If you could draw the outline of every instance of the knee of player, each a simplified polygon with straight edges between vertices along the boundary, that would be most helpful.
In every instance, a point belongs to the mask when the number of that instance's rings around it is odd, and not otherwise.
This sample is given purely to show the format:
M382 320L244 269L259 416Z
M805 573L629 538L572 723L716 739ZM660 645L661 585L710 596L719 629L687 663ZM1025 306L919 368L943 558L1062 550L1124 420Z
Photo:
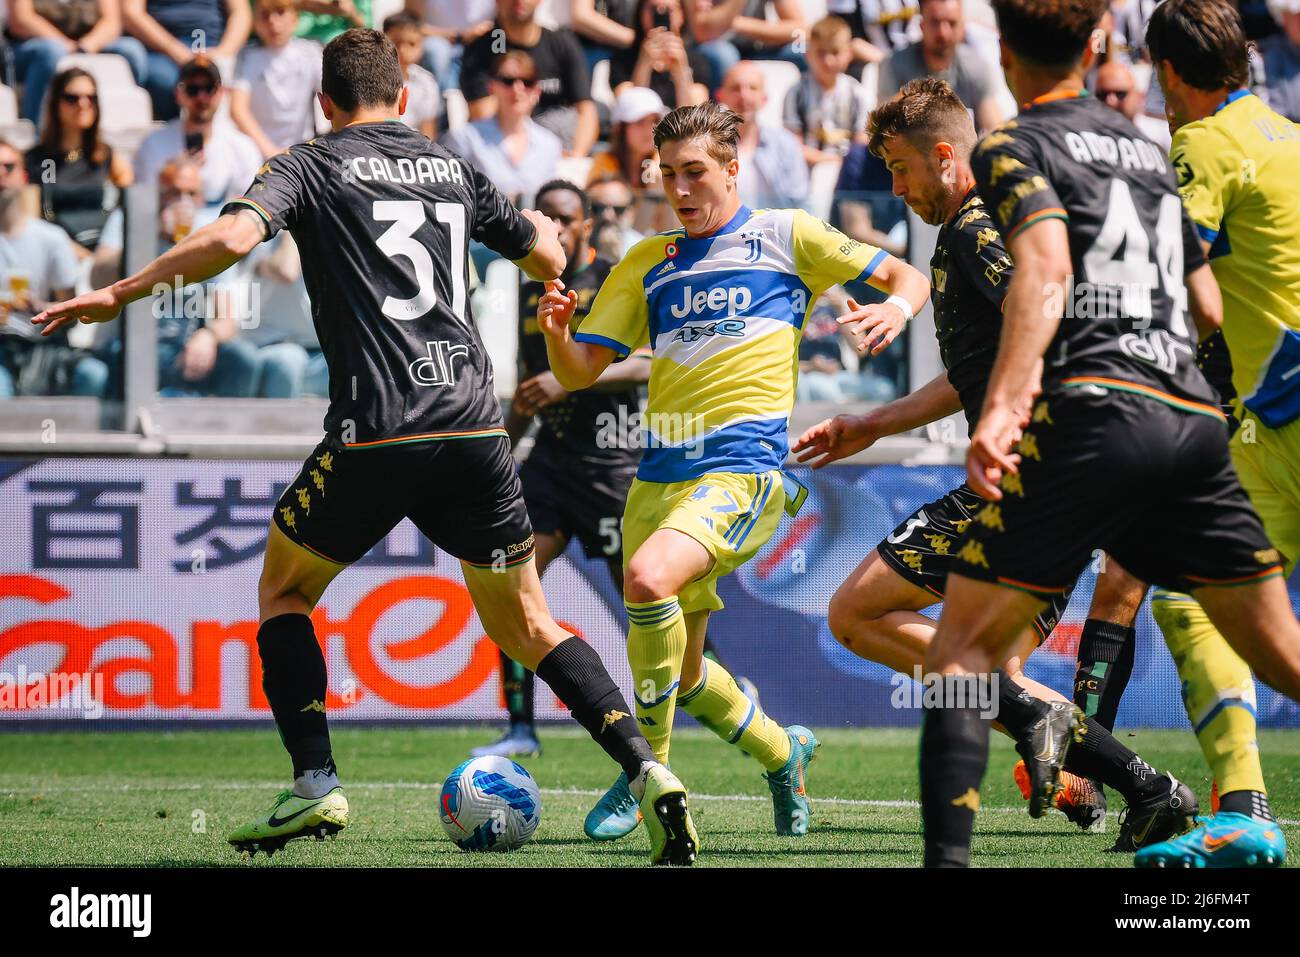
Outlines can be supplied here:
M864 646L870 643L879 630L878 612L875 608L866 607L857 595L846 586L842 585L831 598L827 613L828 625L832 633L839 642L862 657L872 657L864 651Z
M638 603L657 601L673 596L676 592L676 586L669 569L660 562L642 559L638 556L634 558L627 568L624 578L624 597L627 602Z

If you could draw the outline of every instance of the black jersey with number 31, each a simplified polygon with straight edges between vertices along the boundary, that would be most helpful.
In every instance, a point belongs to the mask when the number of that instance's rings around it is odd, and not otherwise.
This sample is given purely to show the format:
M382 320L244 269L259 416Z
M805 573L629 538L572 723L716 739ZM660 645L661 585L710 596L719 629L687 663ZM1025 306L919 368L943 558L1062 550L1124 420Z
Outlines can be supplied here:
M330 403L325 423L327 441L354 448L470 436L503 426L490 362L470 312L468 242L473 237L512 261L526 256L536 239L535 229L474 166L400 122L358 124L290 148L265 163L244 197L226 206L225 213L250 206L267 221L270 235L287 227L298 245L316 331L330 371Z
M971 160L979 192L1009 245L1022 230L1047 218L1059 218L1067 223L1073 278L1062 290L1044 290L1049 299L1056 296L1065 316L1044 357L1043 387L1089 384L1143 393L1173 404L1217 405L1217 400L1195 363L1196 332L1187 308L1183 277L1205 261L1192 226L1185 212L1167 158L1123 116L1087 94L1039 98L1010 122L982 138Z

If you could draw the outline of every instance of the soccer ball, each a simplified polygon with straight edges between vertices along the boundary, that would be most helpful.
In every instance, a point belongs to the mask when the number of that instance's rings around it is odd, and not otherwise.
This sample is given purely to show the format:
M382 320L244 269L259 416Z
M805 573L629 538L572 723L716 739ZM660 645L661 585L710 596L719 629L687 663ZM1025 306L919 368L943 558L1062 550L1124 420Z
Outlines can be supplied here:
M492 756L467 760L448 775L441 791L439 806L441 823L449 836L461 849L475 851L509 851L517 849L529 840L539 824L542 807L540 791L535 781L524 767L504 757Z

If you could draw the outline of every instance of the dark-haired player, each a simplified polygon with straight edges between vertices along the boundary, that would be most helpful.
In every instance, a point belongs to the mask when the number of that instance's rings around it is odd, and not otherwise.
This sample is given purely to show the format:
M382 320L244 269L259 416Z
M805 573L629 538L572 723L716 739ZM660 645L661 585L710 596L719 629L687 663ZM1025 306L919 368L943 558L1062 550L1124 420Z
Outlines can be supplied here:
M979 192L1002 232L1017 270L1008 291L998 353L966 462L968 483L990 502L976 513L950 572L942 615L927 657L927 671L943 675L940 698L927 707L921 741L922 804L929 866L964 866L987 757L987 723L956 692L986 679L1036 615L1071 584L1096 547L1106 550L1137 578L1194 594L1230 643L1262 678L1292 697L1300 697L1300 628L1290 607L1279 559L1239 483L1228 454L1226 420L1197 365L1182 279L1197 285L1207 276L1167 159L1126 120L1085 93L1082 77L1094 58L1089 38L1105 10L1104 0L995 0L1007 81L1024 108L1015 120L984 137L971 160ZM1042 761L1029 762L1038 779L1053 780L1069 743L1083 728L1076 716L1062 714ZM1041 369L1041 399L1028 410Z
M816 469L866 448L882 437L916 428L963 410L972 429L977 425L1002 326L1002 305L1014 270L999 233L975 188L969 161L977 136L967 108L943 79L925 77L906 84L896 97L875 109L869 120L870 148L888 165L895 192L926 222L940 227L931 264L931 297L944 372L919 390L863 415L840 415L807 429L793 448ZM853 653L908 674L920 667L935 633L935 622L918 612L943 599L947 575L969 525L986 503L964 483L910 515L864 559L834 594L827 612L831 631ZM1065 784L1055 804L1080 827L1094 827L1106 811L1090 779L1098 779L1122 793L1129 807L1120 841L1138 834L1142 843L1159 841L1189 827L1196 809L1195 795L1169 775L1162 775L1116 739L1096 719L1088 719L1088 734L1067 755ZM1044 743L1049 708L1068 712L1070 706L1058 693L1023 676L1020 663L1053 631L1067 602L1068 591L1056 596L1011 645L998 682L998 720L1017 741L1028 767ZM1051 796L1031 793L1031 813L1039 817Z
M398 121L408 99L394 45L380 32L353 28L332 41L324 51L320 104L334 131L268 160L243 198L227 205L221 217L126 280L53 307L33 319L51 331L71 322L111 321L125 305L178 276L191 283L218 274L282 228L291 230L298 244L319 337L330 367L331 397L324 438L276 506L259 590L262 679L280 734L293 760L294 785L279 795L269 813L236 830L228 840L239 850L272 852L294 838L335 833L348 823L348 805L338 781L326 719L327 669L309 614L332 579L407 516L438 546L460 559L465 581L485 630L509 655L536 670L633 783L651 835L653 863L687 864L695 859L696 842L683 787L654 756L598 656L585 642L566 633L550 616L533 561L533 537L493 386L490 362L468 308L468 241L476 237L538 279L554 279L566 264L554 223L536 212L517 212L478 170Z

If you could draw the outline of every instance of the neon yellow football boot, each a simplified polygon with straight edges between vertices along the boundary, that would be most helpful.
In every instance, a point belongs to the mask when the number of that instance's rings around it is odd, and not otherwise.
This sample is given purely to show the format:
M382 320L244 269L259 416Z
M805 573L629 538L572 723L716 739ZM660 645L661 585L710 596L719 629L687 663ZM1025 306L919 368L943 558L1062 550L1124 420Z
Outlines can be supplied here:
M699 848L699 839L689 812L686 788L665 765L654 765L646 771L644 794L640 802L640 809L651 839L651 864L659 865L689 866L695 862Z
M288 790L280 792L268 814L241 827L230 834L228 841L235 849L252 857L260 850L269 857L291 840L310 837L320 840L334 836L349 823L349 804L341 788L336 787L320 798L303 798Z

